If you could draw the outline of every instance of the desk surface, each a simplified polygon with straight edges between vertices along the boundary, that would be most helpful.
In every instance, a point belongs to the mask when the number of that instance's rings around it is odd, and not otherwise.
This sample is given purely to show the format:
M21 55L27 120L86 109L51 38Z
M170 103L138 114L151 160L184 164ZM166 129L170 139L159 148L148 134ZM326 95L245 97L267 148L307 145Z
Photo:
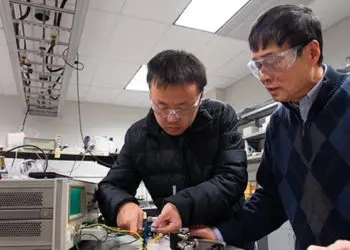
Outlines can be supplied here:
M136 239L131 236L127 235L123 236L120 236L116 238L111 239L105 242L89 241L84 241L79 244L79 250L118 250L116 249L125 250L131 250L135 249L135 250L139 249L139 241L133 241ZM163 238L158 241L150 245L147 249L150 250L170 250L169 240L167 238ZM224 249L231 250L238 250L240 249L230 246L229 246ZM208 247L196 248L196 250L206 250L207 248ZM129 244L126 244L130 242L133 242Z
M131 236L127 235L123 236L121 236L111 239L110 239L104 242L90 241L83 241L79 243L79 250L114 250L118 249L123 250L129 249L128 250L136 249L135 250L139 249L139 241L135 241L135 240L136 239ZM170 241L164 238L163 238L158 241L152 244L148 247L148 250L170 250L169 242ZM129 244L128 245L129 242L133 242Z

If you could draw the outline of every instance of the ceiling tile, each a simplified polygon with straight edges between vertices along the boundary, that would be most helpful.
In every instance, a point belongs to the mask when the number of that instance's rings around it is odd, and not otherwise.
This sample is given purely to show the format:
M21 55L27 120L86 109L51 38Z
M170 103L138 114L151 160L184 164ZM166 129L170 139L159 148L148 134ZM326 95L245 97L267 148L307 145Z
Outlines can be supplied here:
M322 24L322 29L326 29L338 22L349 15L350 3L350 1L338 0L328 1L330 0L316 0L318 1L313 1L309 6L318 17L320 20Z
M215 35L196 53L199 58L203 62L207 69L208 74L214 72L235 56L240 54L243 50L248 48L247 42L243 41L236 40L231 38L222 37Z
M116 28L113 33L113 34L108 51L106 55L109 59L113 59L128 62L138 63L140 64L144 63L149 54L151 50L165 33L169 26L168 24L161 23L145 20L125 16L121 16Z
M228 62L226 63L220 68L216 71L213 73L216 75L225 77L229 77L233 78L237 80L242 78L250 74L250 72L247 66L248 61L251 59L251 52L248 50L244 50L242 53L234 57Z
M79 71L79 81L80 85L90 86L97 71L100 59L96 57L91 57L84 55L79 55L79 61L84 64L84 69ZM76 84L77 80L76 75L77 71L73 71L72 74L70 81L70 84Z
M104 52L106 47L109 43L111 36L111 31L114 29L119 17L117 14L112 13L93 9L89 9L87 15L80 44L79 51L82 55L83 54L90 56L102 56L103 52Z
M175 21L186 7L189 4L190 0L149 0L145 1L135 0L128 0L125 5L122 12L125 14L138 17L162 22L171 23L175 22Z
M97 9L105 11L109 11L117 13L120 13L125 2L125 0L91 0L90 3L90 8Z
M0 66L0 76L11 75L11 77L13 73L10 59L9 52L7 46L0 46Z
M112 103L112 102L116 97L117 96L119 91L116 89L107 88L95 87L90 87L90 88L85 97L85 100L89 102L100 103Z
M147 102L149 103L149 94L148 92L134 91L127 90L123 90L118 94L113 102L114 104L127 106L131 106L138 107L142 102L144 107Z
M168 49L172 49L185 50L191 52L195 52L200 48L214 35L210 33L178 26L171 26L169 30L159 42L153 50L153 55L161 51Z
M5 34L3 29L0 29L0 46L7 46L7 43Z
M66 99L69 100L76 101L78 100L77 95L77 86L73 84L70 84L68 90ZM80 101L84 101L87 93L89 91L90 87L88 86L79 85L79 97Z
M17 95L18 93L16 84L13 76L2 76L1 79L1 84L2 90L5 95Z
M140 66L139 64L135 64L119 62L115 61L108 60L104 60L100 62L100 63L95 77L93 81L92 86L99 87L114 87L118 89L122 89L126 86L128 82L138 70Z

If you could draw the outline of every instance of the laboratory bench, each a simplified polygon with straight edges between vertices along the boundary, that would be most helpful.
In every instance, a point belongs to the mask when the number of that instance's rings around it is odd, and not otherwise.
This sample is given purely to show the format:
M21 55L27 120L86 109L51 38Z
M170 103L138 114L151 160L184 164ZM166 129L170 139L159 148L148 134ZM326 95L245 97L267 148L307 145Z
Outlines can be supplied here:
M138 250L140 245L139 241L135 240L135 238L126 234L125 236L120 236L104 242L99 242L94 240L88 241L83 241L78 244L78 248L73 248L70 250L111 250L115 249L126 250L131 250L133 249ZM171 250L170 245L170 240L166 237L160 238L160 240L150 244L147 250ZM224 250L241 250L240 248L236 248L231 246L226 246ZM205 246L196 248L193 250L210 250L206 244Z
M55 158L55 157L54 153L46 153L48 160L74 161L95 161L102 165L106 167L111 167L116 160L117 160L118 154L116 153L111 153L108 155L102 155L88 154L90 153L84 154L82 153L78 154L68 153L64 153L64 151L62 151L59 158ZM45 159L45 155L43 153L39 152L34 152L16 151L18 152L11 151L13 152L0 151L0 155L2 155L7 158L33 159L35 160L40 159Z

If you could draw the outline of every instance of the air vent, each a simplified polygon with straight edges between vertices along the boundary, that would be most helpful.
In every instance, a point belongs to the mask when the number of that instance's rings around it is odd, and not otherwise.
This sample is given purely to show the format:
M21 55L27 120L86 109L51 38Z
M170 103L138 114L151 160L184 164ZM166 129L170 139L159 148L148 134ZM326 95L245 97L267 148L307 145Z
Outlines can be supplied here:
M0 239L3 237L40 237L42 229L41 228L41 222L0 222Z
M4 208L23 207L38 207L42 206L43 200L43 193L41 192L8 192L4 193L0 193L0 208Z

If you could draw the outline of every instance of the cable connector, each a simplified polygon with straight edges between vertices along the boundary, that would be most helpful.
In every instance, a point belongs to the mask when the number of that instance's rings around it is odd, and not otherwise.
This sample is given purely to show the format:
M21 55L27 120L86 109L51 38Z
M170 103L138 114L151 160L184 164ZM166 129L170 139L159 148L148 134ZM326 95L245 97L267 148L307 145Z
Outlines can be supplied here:
M224 249L226 244L222 241L214 240L199 239L191 237L190 233L188 228L181 228L178 233L171 233L170 236L170 246L172 250L188 250L201 249L222 250Z

